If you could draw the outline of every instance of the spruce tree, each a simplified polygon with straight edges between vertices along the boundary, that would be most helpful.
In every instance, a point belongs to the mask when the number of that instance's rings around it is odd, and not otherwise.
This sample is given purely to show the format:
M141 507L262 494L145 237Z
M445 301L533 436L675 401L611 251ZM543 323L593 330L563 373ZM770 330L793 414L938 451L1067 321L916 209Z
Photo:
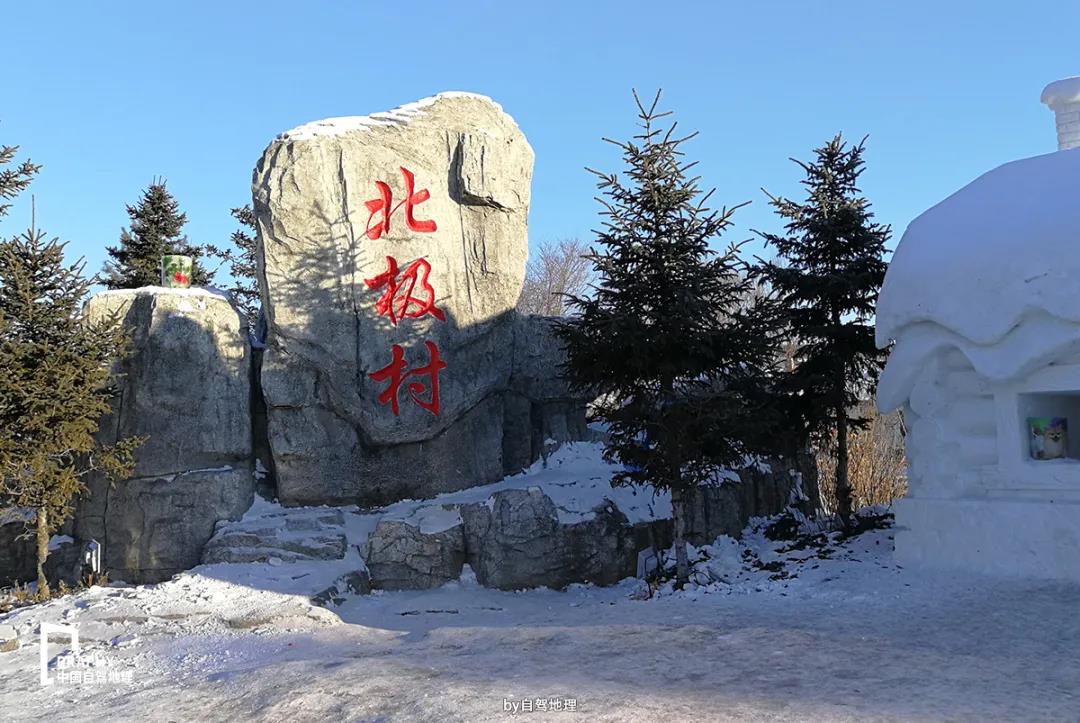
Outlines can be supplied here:
M131 438L113 447L99 447L94 438L100 419L110 411L112 362L121 352L125 343L116 319L93 322L80 318L80 309L91 284L83 275L83 263L65 264L64 244L31 227L18 237L0 243L0 313L4 319L0 334L0 366L6 370L0 378L0 496L12 505L36 509L38 592L49 594L44 570L50 535L70 516L72 499L84 488L81 479L90 469L102 469L114 479L131 475L133 449L142 441Z
M0 242L0 504L31 508L37 512L31 526L36 537L38 593L46 597L50 592L44 569L50 536L70 514L72 498L83 488L81 478L91 469L101 469L113 480L129 475L133 464L132 453L142 439L127 439L112 447L99 447L94 440L100 418L110 411L112 361L124 348L117 319L91 323L82 319L79 311L91 284L83 275L83 263L65 264L63 256L64 244L55 239L49 240L31 224L30 229L16 238ZM7 200L26 187L38 168L26 162L13 174L0 172L0 194ZM10 162L15 150L6 147L0 153L0 163Z
M876 223L868 200L862 196L857 183L864 168L864 141L849 147L839 134L814 152L815 160L807 164L793 159L804 171L805 201L800 203L783 198L768 196L777 214L786 221L784 234L758 233L775 250L778 260L760 263L756 272L774 293L778 311L794 345L794 361L782 384L794 420L800 421L807 436L836 435L836 512L847 526L853 512L852 493L848 478L848 429L865 427L867 420L857 414L857 403L872 392L887 354L875 346L873 320L878 295L888 265L884 258L891 227Z
M605 220L595 239L599 249L588 254L596 274L591 295L569 297L570 314L556 328L568 351L564 371L569 382L599 395L594 414L609 427L604 458L623 467L612 479L612 485L637 484L670 491L673 508L677 584L687 581L686 526L688 504L696 487L716 480L719 468L738 468L752 450L767 422L758 393L775 353L754 312L756 307L744 303L751 290L738 257L738 244L716 254L709 246L730 224L733 209L711 210L689 171L696 164L683 162L682 144L694 136L675 137L675 124L659 129L657 122L670 114L656 112L659 93L648 108L635 95L642 131L629 142L616 142L626 166L625 177L596 172Z
M103 282L111 289L161 285L160 263L162 255L177 254L193 256L192 285L205 286L211 282L212 276L198 261L205 251L202 247L192 246L181 232L187 220L186 215L179 210L179 204L168 190L163 180L153 180L135 205L128 205L126 210L131 221L129 228L122 229L119 245L106 248L110 259L105 265Z
M23 161L16 168L0 168L0 200L9 201L28 187L41 167L33 163L28 159ZM14 160L18 150L18 146L0 146L0 166L7 166ZM7 214L11 204L0 203L0 218Z
M229 269L234 284L228 289L235 304L240 310L247 322L249 332L255 333L261 304L257 278L257 246L256 223L253 209L250 204L239 208L234 208L229 212L242 227L232 232L231 241L234 249L221 249L210 244L206 248L207 254L229 264Z

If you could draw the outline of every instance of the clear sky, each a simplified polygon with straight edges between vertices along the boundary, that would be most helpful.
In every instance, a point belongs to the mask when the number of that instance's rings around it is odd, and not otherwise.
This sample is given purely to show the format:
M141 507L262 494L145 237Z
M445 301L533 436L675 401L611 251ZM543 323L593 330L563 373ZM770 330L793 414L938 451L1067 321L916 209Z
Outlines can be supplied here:
M127 220L124 209L155 176L164 176L187 215L190 241L224 243L234 226L227 209L249 201L251 169L273 136L308 120L381 111L444 90L468 90L492 96L516 119L536 151L530 242L572 235L587 237L598 222L594 180L582 167L618 170L618 158L601 136L624 138L635 130L631 87L648 94L659 87L682 127L702 133L687 149L720 203L754 202L737 213L730 241L779 226L760 192L798 193L799 170L788 157L804 157L838 130L854 139L869 134L864 190L897 237L913 217L986 170L1004 162L1055 150L1052 114L1038 100L1046 82L1080 73L1080 2L823 1L715 2L556 1L258 2L67 2L60 0L5 0L0 6L3 58L0 68L0 143L15 144L44 169L34 185L39 226L68 240L96 271ZM0 233L11 236L29 224L29 198L0 224Z

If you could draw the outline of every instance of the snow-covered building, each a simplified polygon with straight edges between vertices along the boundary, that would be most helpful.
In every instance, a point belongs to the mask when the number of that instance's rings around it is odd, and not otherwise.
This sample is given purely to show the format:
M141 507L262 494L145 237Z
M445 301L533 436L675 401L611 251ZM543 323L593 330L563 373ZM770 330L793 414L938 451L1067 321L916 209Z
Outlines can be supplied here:
M877 343L896 342L878 388L878 405L884 412L902 407L908 429L909 493L897 506L896 556L902 563L932 567L964 567L988 572L1080 580L1080 80L1078 76L1048 85L1041 98L1057 115L1059 151L1009 163L986 173L913 220L896 249L877 307ZM1049 417L1066 429L1060 452L1043 453L1043 438L1032 434Z

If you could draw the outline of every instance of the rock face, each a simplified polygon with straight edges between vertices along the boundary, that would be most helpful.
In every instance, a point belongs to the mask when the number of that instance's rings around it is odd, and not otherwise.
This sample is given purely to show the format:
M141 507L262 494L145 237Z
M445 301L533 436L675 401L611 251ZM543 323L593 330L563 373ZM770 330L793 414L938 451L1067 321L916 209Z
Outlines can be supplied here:
M527 224L533 152L513 120L488 98L448 93L385 113L311 123L283 134L269 145L254 171L253 192L260 242L259 273L268 332L261 376L279 498L286 504L384 503L408 497L423 497L497 480L531 462L548 432L569 439L583 431L583 417L556 381L551 346L543 341L542 321L519 319L514 309L522 288L527 254Z
M796 463L792 460L777 459L751 465L739 472L741 483L699 487L690 500L687 519L688 541L695 545L711 544L720 535L738 537L751 518L772 516L781 512L790 506L798 508L806 514L817 514L816 502L819 498L815 463L810 455Z
M28 508L0 508L0 587L27 580L36 574L36 557L35 542L33 538L24 536L28 526L35 518L35 512Z
M551 318L518 315L515 324L513 363L508 391L503 394L503 469L505 474L516 473L540 457L549 438L557 443L590 439L584 410L589 395L576 394L569 389L558 371L565 358L562 344L555 338Z
M369 537L366 561L373 586L392 590L433 588L458 577L466 560L464 539L461 524L448 529L429 532L400 520L382 520Z
M33 524L36 518L34 510L29 508L0 508L0 588L36 579L36 544ZM49 553L44 570L49 581L54 584L61 582L71 585L78 584L82 575L82 558L83 546L66 536L54 536L49 546Z
M238 518L252 503L253 491L249 372L250 349L237 312L224 295L201 289L167 289L153 288L105 292L90 299L84 312L93 319L118 314L132 340L131 351L121 364L120 388L112 414L102 420L98 438L106 444L131 435L148 435L148 442L136 452L136 469L133 479L111 485L98 475L88 479L89 493L80 499L71 528L78 538L99 540L104 550L103 564L113 578L138 583L159 581L199 563L203 545L210 539L217 521Z

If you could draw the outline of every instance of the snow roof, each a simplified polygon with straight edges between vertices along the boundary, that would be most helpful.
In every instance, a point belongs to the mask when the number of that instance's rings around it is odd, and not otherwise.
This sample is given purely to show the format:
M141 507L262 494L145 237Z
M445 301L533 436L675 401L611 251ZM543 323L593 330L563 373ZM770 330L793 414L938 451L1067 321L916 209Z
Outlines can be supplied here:
M461 91L446 91L433 96L402 105L389 111L373 113L365 116L351 116L337 117L314 121L298 126L279 135L278 140L305 140L320 136L331 136L357 130L369 130L373 127L403 125L423 115L426 109L441 100L456 98L471 98L491 104L501 113L505 113L500 105L487 96Z
M1072 149L1012 162L986 173L915 219L905 232L894 255L876 309L876 342L883 347L896 338L906 326L929 321L968 341L985 346L999 343L1023 318L1034 312L1067 322L1080 323L1080 149Z

